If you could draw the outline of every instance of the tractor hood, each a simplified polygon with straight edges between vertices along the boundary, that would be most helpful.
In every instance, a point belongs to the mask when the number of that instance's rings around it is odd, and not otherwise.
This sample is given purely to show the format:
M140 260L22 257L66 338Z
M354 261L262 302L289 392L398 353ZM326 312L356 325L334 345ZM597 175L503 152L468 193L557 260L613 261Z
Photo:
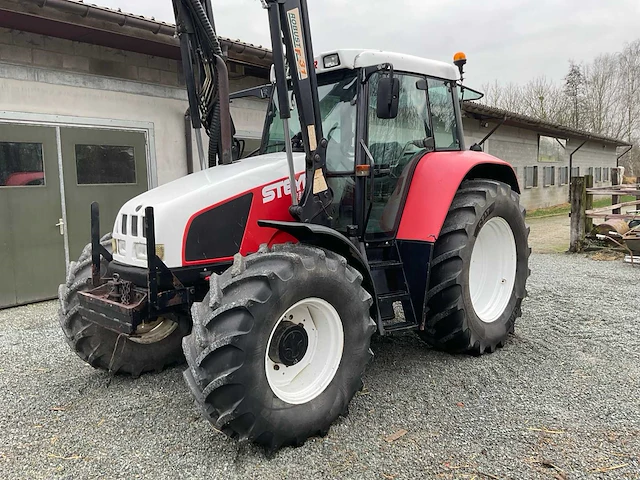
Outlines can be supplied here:
M286 154L283 152L247 158L229 165L221 165L191 174L148 191L128 201L121 209L114 224L113 233L117 248L113 256L116 261L133 266L146 267L146 241L143 231L145 209L150 206L154 208L156 244L164 246L157 251L164 251L163 259L169 268L182 267L184 262L183 251L188 223L199 213L246 193L254 192L254 202L261 204L283 196L282 182L286 182L288 189L288 170ZM297 174L304 171L304 154L294 153L294 159ZM226 229L224 225L211 225L211 228L219 231ZM228 217L228 221L231 226L237 219Z

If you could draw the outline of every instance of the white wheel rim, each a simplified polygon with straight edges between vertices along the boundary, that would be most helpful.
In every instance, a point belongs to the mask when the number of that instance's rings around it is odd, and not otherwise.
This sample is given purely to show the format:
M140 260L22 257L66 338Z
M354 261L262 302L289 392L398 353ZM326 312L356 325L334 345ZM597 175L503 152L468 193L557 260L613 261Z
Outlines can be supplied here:
M333 306L326 301L318 298L308 298L297 303L291 307L283 314L274 327L270 335L265 356L265 372L270 388L276 396L285 402L292 404L304 404L319 396L328 386L335 376L341 361L344 344L344 334L341 318ZM279 325L285 321L302 326L308 337L308 346L303 358L296 365L287 366L282 363L277 363L272 360L269 355L272 340Z
M473 248L469 272L469 287L472 304L476 314L484 323L494 323L503 313L507 306L512 295L515 282L517 266L517 254L515 240L512 230L506 220L500 217L493 217L483 226L478 235Z

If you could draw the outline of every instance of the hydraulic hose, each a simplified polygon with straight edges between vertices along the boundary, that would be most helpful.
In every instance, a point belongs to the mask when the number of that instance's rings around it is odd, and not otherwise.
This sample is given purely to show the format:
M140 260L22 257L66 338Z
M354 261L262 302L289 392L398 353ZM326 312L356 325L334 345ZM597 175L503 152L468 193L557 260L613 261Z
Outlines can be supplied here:
M222 56L223 54L217 35L213 26L206 13L205 9L200 0L187 0L192 9L192 13L195 14L196 19L203 32L209 46L215 55ZM210 137L208 155L208 163L210 167L217 165L216 158L218 155L220 147L220 109L219 102L215 101L211 115L211 119L208 132Z
M214 54L222 56L222 50L216 33L210 21L202 4L199 0L188 0L189 4L191 5L198 21L204 32L210 46Z

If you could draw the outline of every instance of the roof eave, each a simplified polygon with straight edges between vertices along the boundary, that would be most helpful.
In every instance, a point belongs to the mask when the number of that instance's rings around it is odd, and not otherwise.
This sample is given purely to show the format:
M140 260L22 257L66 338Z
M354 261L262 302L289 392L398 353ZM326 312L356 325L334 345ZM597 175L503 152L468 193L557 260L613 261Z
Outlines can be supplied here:
M477 104L473 102L464 102L462 109L464 113L474 118L482 120L504 120L505 125L530 129L556 136L560 136L574 138L583 140L600 142L618 147L631 146L632 144L622 140L602 135L584 131L523 115L488 106Z
M100 42L94 42L92 36L85 34L79 41L124 49L122 45L114 47L104 38L108 35L132 38L143 42L142 46L134 46L130 41L132 51L148 48L153 55L180 59L179 42L175 34L175 25L160 21L107 8L70 0L0 0L0 11L5 11L6 15L0 16L0 27L7 23L7 28L13 28L9 14L12 18L23 17L22 25L25 31L62 38L68 38L60 34L59 29L53 28L54 23L100 33ZM266 48L227 38L221 37L221 43L230 60L265 68L269 68L272 62L271 51ZM40 27L30 27L29 19L42 19Z

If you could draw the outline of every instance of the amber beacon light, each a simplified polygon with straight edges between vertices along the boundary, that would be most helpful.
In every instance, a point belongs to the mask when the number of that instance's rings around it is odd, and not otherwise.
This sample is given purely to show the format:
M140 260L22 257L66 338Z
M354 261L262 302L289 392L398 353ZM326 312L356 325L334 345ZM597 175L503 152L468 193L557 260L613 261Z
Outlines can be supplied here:
M462 52L456 52L453 57L454 63L458 68L461 76L463 75L463 68L467 61L466 55Z

